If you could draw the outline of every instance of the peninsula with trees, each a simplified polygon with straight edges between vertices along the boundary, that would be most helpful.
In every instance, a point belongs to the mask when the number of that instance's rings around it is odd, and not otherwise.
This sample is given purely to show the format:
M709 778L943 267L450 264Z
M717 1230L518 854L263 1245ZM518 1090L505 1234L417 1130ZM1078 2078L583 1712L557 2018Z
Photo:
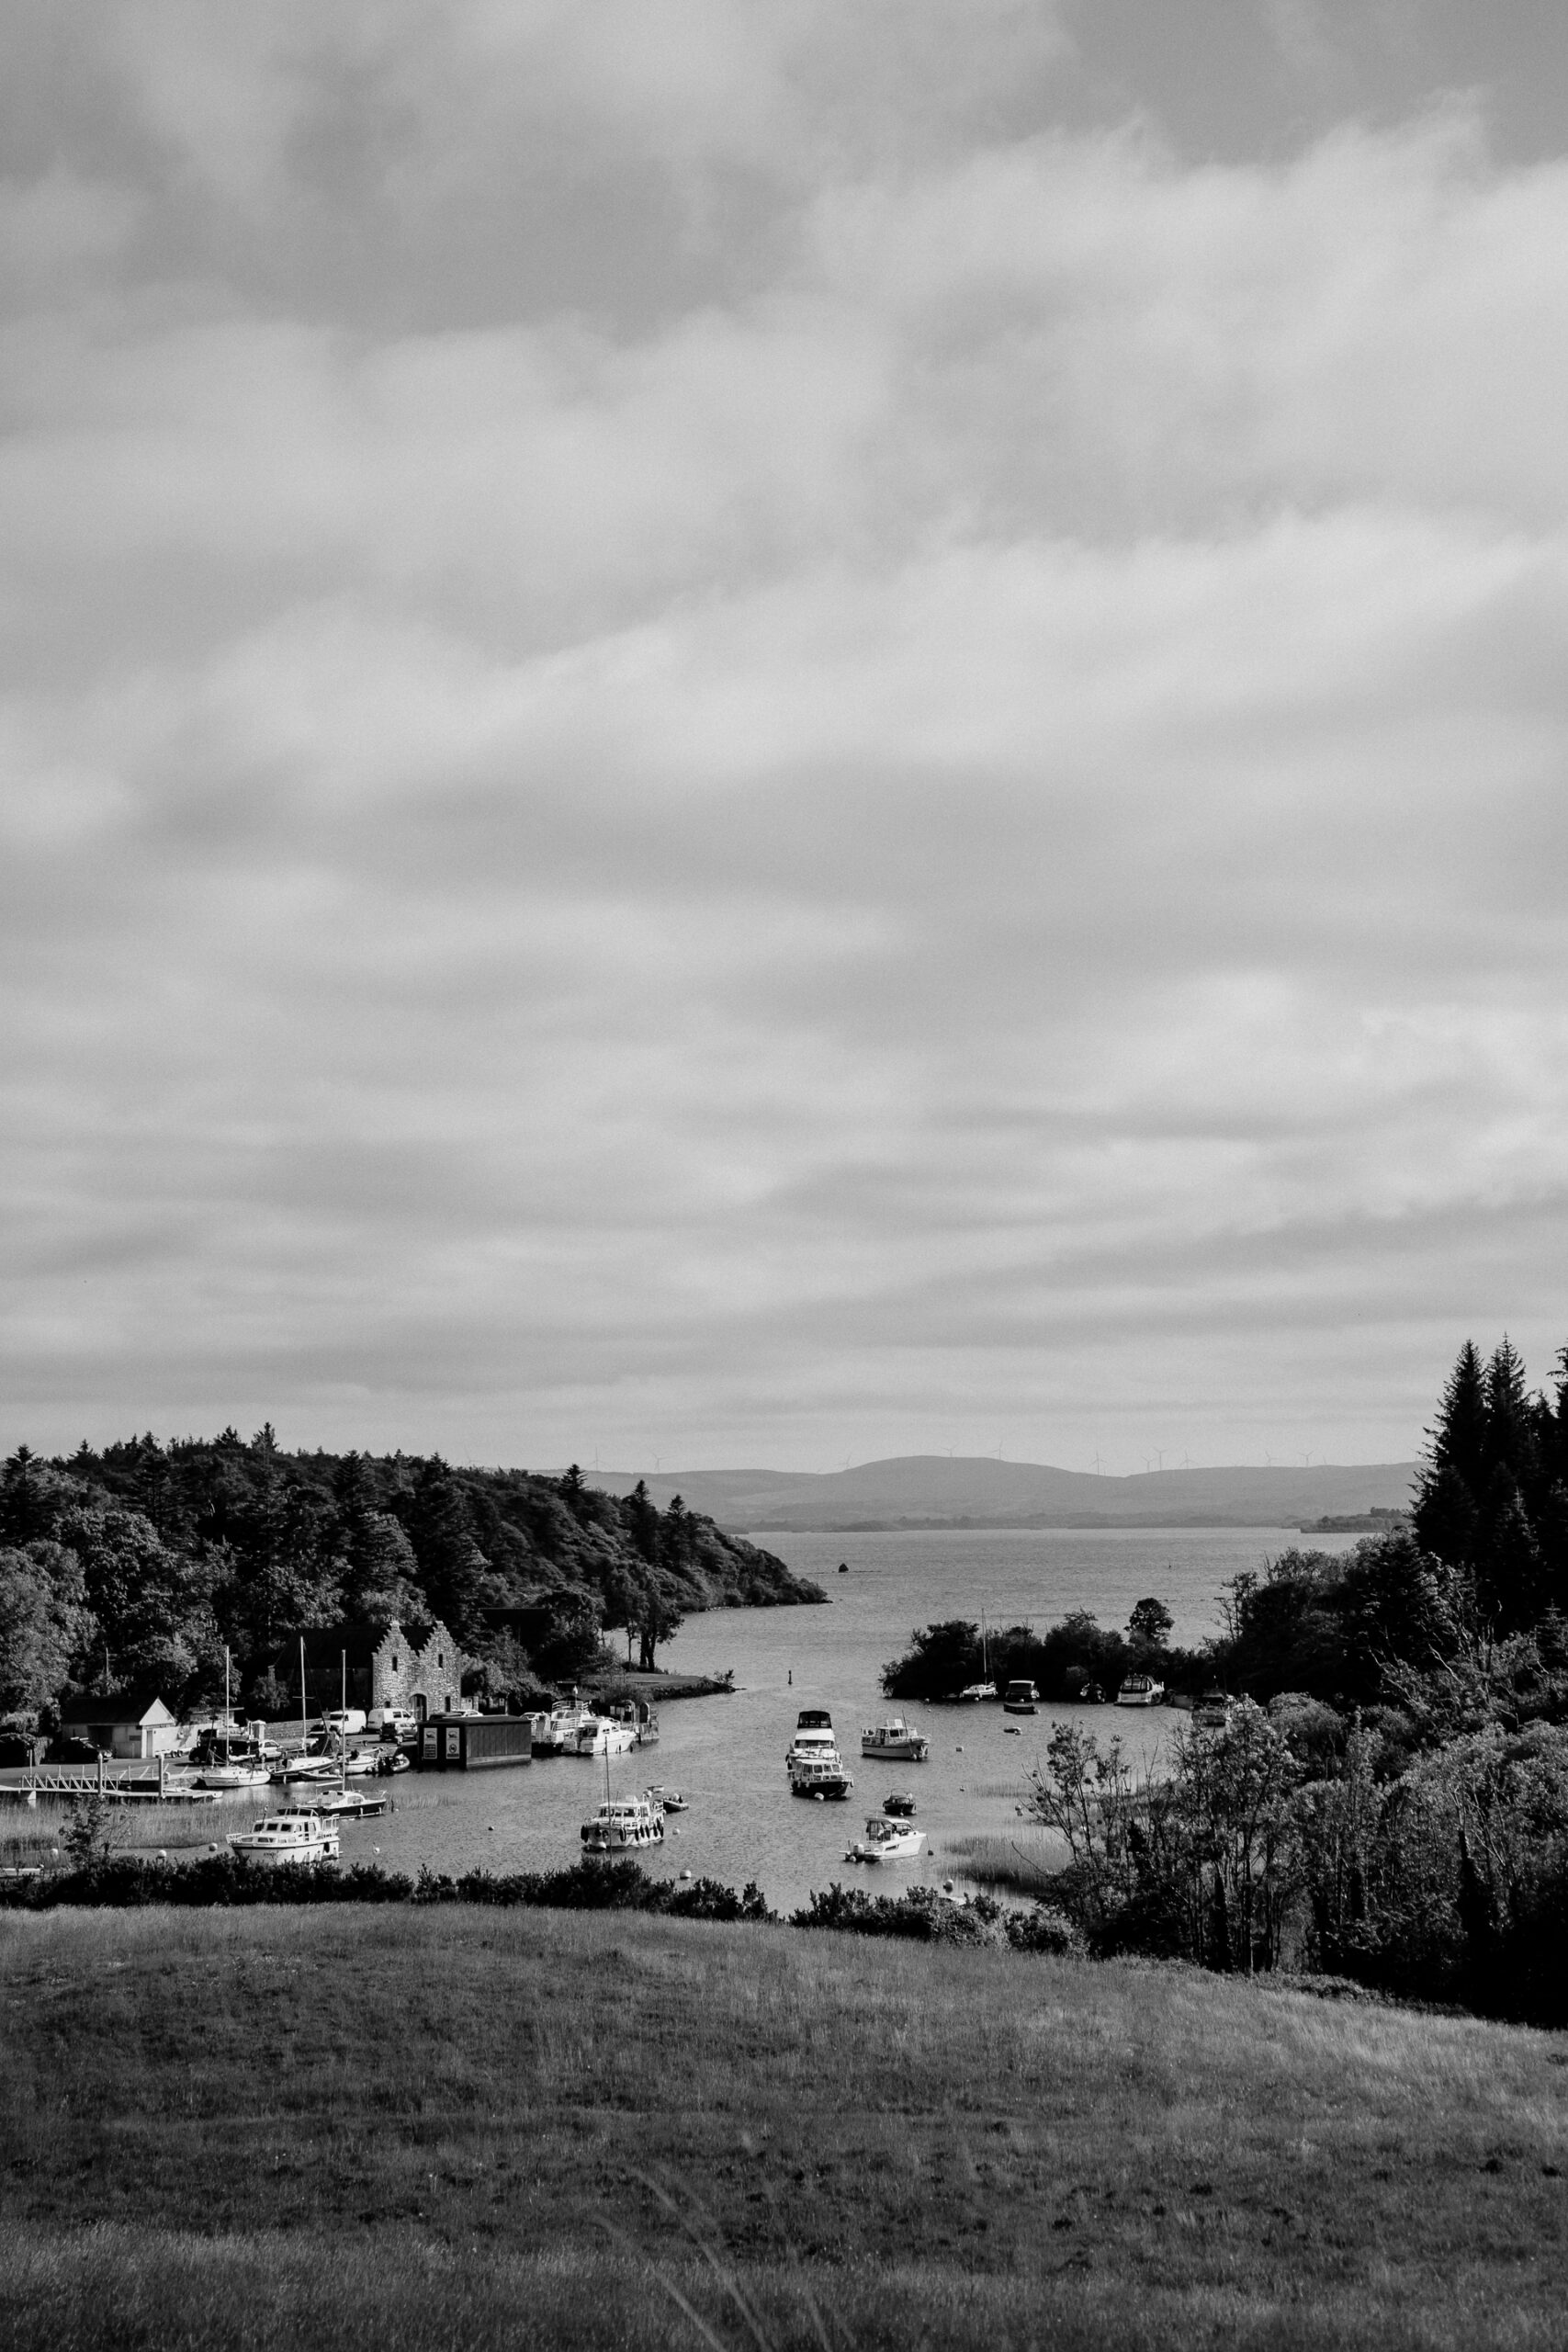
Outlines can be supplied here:
M222 1697L227 1648L243 1703L256 1714L279 1716L299 1700L294 1661L299 1638L333 1628L445 1623L469 1658L464 1695L490 1704L525 1704L543 1690L583 1677L605 1657L606 1637L624 1634L646 1669L687 1614L712 1608L824 1601L825 1593L778 1559L671 1498L661 1510L641 1487L617 1498L591 1487L576 1464L558 1476L452 1465L440 1457L284 1451L268 1424L248 1441L230 1428L214 1440L143 1438L45 1460L18 1446L0 1471L0 1725L19 1733L50 1727L63 1699L88 1690L155 1683L170 1706L186 1714Z

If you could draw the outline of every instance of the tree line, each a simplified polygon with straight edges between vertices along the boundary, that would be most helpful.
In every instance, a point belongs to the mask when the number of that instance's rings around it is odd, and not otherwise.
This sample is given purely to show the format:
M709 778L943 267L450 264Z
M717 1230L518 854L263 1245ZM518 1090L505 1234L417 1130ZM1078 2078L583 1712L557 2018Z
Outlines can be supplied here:
M24 1732L51 1727L62 1700L94 1690L151 1682L178 1713L220 1697L227 1648L243 1702L259 1714L283 1714L292 1702L291 1659L299 1634L346 1624L380 1629L396 1618L413 1637L438 1617L477 1662L467 1680L470 1696L520 1701L576 1677L598 1657L605 1634L625 1632L648 1667L688 1612L724 1604L764 1605L825 1597L773 1555L723 1532L675 1498L660 1512L641 1483L625 1498L591 1487L575 1464L558 1477L513 1469L463 1468L434 1456L285 1452L268 1424L247 1442L231 1428L215 1440L141 1438L46 1460L20 1445L0 1470L0 1725ZM491 1614L522 1607L541 1628L526 1648Z
M1136 1775L1121 1743L1077 1718L1057 1726L1028 1782L1025 1814L1060 1837L1068 1862L1051 1893L1092 1951L1156 1953L1224 1970L1308 1969L1407 1997L1459 2003L1491 2014L1568 2026L1568 1984L1559 1958L1568 1935L1568 1349L1559 1353L1551 1386L1531 1394L1518 1353L1506 1337L1487 1359L1467 1341L1445 1385L1425 1445L1407 1521L1339 1553L1293 1547L1224 1588L1218 1632L1196 1652L1171 1649L1146 1603L1123 1635L1079 1614L1041 1634L1019 1627L988 1636L991 1679L1028 1675L1049 1699L1070 1698L1142 1665L1179 1691L1211 1694L1201 1717L1172 1716L1156 1773ZM926 1628L884 1679L896 1694L942 1696L980 1674L980 1629L960 1621Z

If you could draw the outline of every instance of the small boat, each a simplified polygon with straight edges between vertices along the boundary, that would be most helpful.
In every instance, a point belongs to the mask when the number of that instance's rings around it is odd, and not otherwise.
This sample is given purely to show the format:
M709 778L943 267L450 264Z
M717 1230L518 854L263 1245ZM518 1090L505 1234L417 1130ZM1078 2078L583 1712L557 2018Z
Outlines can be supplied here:
M1037 1713L1039 1699L1038 1690L1032 1680L1016 1679L1008 1683L1002 1701L1004 1711L1011 1713L1033 1715Z
M216 1792L245 1789L267 1785L272 1776L267 1764L260 1758L243 1758L231 1756L228 1760L203 1767L192 1784L200 1789Z
M649 1791L649 1796L667 1813L682 1812L689 1809L689 1799L678 1790L666 1790L660 1786L656 1786Z
M926 1761L930 1751L930 1743L926 1736L899 1717L894 1717L878 1725L862 1730L862 1757L900 1760Z
M916 1811L916 1800L913 1794L906 1792L892 1792L886 1798L883 1809L883 1815L897 1818L912 1817Z
M312 1814L342 1819L361 1819L384 1815L389 1802L386 1796L376 1796L340 1789L336 1791L327 1791L313 1798L309 1809Z
M337 1780L340 1776L339 1765L333 1758L326 1755L301 1754L273 1769L270 1778L274 1784L282 1785L323 1782Z
M1164 1685L1145 1673L1135 1672L1124 1678L1118 1690L1114 1704L1126 1707L1151 1707L1164 1696Z
M654 1803L651 1792L633 1798L618 1800L607 1799L600 1804L594 1816L581 1826L581 1838L585 1851L592 1854L626 1852L663 1844L665 1832L661 1809Z
M1004 1724L1003 1728L1004 1736L1023 1736L1020 1728L1017 1724Z
M848 1574L849 1570L847 1562L840 1562L837 1572L841 1575Z
M997 1688L994 1682L987 1680L978 1682L964 1687L957 1694L959 1701L966 1702L978 1702L995 1700L998 1695Z
M267 1866L293 1863L310 1866L340 1859L340 1841L337 1829L310 1812L288 1812L257 1820L251 1831L231 1833L228 1841L231 1849L246 1860Z
M867 1819L864 1835L846 1849L845 1860L860 1862L874 1863L911 1859L919 1855L925 1844L925 1833L907 1819L874 1815Z

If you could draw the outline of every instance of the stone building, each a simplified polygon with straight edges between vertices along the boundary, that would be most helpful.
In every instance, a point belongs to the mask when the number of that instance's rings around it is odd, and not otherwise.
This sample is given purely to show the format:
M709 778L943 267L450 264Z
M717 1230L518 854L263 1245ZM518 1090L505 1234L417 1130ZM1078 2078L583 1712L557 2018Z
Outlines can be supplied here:
M394 1619L378 1643L371 1657L371 1705L375 1707L400 1706L411 1709L422 1722L427 1713L456 1711L462 1703L461 1685L464 1670L479 1662L466 1656L440 1620L434 1621L422 1645L413 1644Z
M462 1674L479 1662L462 1651L448 1629L437 1619L417 1643L393 1620L383 1632L360 1624L324 1629L306 1636L307 1690L313 1712L337 1707L342 1696L349 1706L367 1710L394 1706L409 1709L422 1721L427 1713L455 1711L462 1705Z

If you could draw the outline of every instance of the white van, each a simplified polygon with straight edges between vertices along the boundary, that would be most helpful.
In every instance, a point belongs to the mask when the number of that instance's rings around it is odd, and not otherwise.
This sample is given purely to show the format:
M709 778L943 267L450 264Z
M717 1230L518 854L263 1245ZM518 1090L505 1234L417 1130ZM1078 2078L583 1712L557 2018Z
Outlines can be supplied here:
M328 1710L324 1714L322 1720L325 1730L345 1737L364 1731L367 1728L366 1710L353 1708Z
M393 1736L400 1740L413 1737L418 1732L418 1717L412 1709L391 1704L370 1710L367 1728L380 1732L383 1737Z

